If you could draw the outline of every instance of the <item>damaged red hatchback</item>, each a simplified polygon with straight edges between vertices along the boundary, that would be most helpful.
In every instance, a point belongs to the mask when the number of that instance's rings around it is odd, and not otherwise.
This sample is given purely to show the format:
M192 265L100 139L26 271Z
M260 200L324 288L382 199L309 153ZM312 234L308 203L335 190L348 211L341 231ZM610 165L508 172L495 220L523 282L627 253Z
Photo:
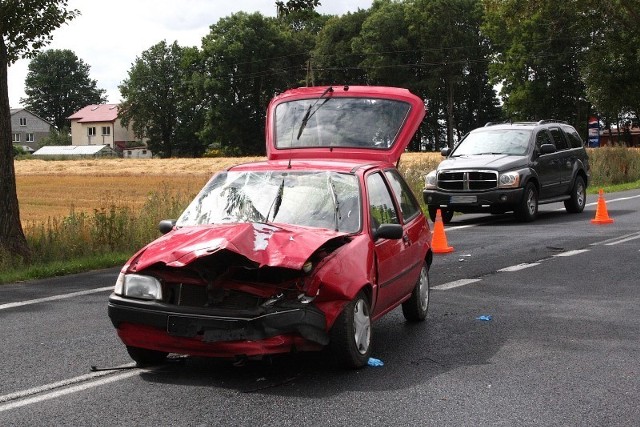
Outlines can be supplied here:
M121 271L109 301L109 315L129 353L140 366L161 363L169 353L214 357L242 358L281 353L325 349L342 366L358 368L367 364L372 346L372 322L400 305L407 321L425 320L429 301L429 268L432 261L430 228L416 199L395 166L426 114L423 101L405 89L382 87L344 87L299 88L274 97L268 108L266 134L268 161L238 165L215 174L176 221L162 221L160 228L165 234L135 254Z

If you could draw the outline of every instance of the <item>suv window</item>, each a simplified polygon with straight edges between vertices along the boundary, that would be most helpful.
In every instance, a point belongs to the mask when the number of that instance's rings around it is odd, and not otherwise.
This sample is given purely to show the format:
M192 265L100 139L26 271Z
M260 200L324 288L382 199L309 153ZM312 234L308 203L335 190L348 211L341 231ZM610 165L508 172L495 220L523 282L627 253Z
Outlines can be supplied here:
M553 144L553 143L549 134L544 128L543 130L539 131L536 137L536 146L539 150L541 146L541 145L546 144Z
M550 132L553 137L554 142L557 150L559 151L561 150L565 150L569 147L568 146L567 142L561 129L557 128L549 128Z
M575 129L565 129L565 133L569 141L571 148L579 148L583 146L583 143L580 137Z

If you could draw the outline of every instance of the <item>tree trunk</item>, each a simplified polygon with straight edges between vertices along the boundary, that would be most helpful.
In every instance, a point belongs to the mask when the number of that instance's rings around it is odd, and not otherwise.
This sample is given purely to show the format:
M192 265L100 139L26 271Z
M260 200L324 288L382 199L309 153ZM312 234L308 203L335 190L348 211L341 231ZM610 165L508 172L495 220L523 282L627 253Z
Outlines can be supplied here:
M11 118L8 91L8 60L6 46L2 37L0 37L0 248L8 251L12 254L18 255L29 262L31 254L21 225L17 195L11 131Z

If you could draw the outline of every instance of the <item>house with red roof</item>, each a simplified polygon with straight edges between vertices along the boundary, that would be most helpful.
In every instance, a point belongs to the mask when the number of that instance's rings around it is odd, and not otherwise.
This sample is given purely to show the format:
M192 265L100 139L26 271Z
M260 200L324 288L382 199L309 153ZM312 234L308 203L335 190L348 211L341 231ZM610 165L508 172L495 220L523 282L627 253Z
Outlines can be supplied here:
M118 104L101 104L97 105L88 105L67 118L71 121L71 129L72 145L76 146L97 145L106 145L118 152L123 153L126 147L145 148L145 156L151 157L151 152L146 149L146 142L135 137L133 130L129 127L123 126L118 116Z

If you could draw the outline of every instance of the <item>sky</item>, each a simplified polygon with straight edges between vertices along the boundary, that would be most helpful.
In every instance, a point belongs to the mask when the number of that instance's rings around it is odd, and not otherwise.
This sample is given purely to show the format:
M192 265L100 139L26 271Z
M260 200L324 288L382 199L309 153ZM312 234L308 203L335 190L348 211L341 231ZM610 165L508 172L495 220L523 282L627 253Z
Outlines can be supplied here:
M265 16L276 16L275 0L111 0L105 3L93 0L68 0L68 9L79 9L81 15L53 32L53 40L45 49L67 49L73 51L77 57L90 67L90 78L97 81L97 88L105 89L109 104L121 102L118 85L124 80L136 59L146 50L163 40L172 43L176 40L180 46L201 46L201 40L209 31L209 27L224 18L241 11L249 13L259 12ZM29 60L22 59L8 68L9 99L11 108L21 108L20 99L25 97L24 83L28 70ZM321 0L318 13L340 15L371 7L372 0Z

